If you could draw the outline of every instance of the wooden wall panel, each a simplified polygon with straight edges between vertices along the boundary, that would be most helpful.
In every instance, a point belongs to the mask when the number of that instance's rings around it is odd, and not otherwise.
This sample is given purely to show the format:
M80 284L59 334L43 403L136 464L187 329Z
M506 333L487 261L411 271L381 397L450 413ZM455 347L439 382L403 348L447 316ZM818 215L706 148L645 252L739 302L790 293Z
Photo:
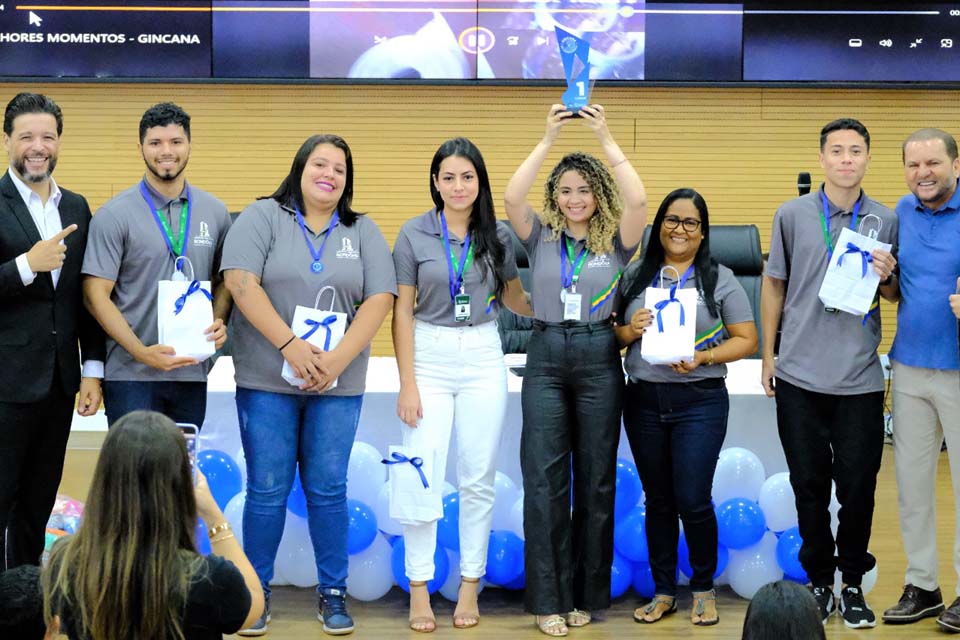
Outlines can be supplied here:
M56 176L59 182L86 195L94 209L138 179L144 170L136 148L138 120L144 109L157 101L172 100L182 105L193 117L193 153L188 175L191 182L220 196L232 211L241 209L258 196L272 192L289 168L295 150L310 133L335 131L349 141L355 156L355 201L360 210L371 212L391 244L402 222L430 207L427 170L438 143L457 134L471 137L484 152L497 202L510 175L541 136L547 106L562 93L559 87L539 87L133 84L0 84L4 103L19 90L43 91L59 102L66 116L63 148ZM693 186L705 195L715 223L757 223L766 247L773 213L781 202L794 196L797 172L810 171L816 185L822 178L817 158L819 127L835 117L850 116L862 119L872 134L872 162L864 186L870 195L891 207L905 191L899 149L904 136L922 126L937 126L958 133L960 102L957 91L820 89L598 88L593 97L606 106L611 129L646 182L653 212L664 195L678 186ZM546 165L547 169L565 152L576 149L599 151L589 131L571 122ZM884 303L885 338L881 350L888 350L895 326L894 308ZM386 324L374 341L374 354L392 353ZM540 198L542 181L532 190L535 202Z

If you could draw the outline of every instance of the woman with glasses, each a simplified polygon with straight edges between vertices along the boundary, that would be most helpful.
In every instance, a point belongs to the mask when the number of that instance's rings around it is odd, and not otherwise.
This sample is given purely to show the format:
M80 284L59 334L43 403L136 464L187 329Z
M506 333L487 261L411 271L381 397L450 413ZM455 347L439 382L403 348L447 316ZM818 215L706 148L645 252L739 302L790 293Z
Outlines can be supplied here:
M724 380L727 363L749 356L757 349L757 334L747 294L729 269L710 257L708 209L703 197L692 189L679 189L669 193L658 208L649 242L641 258L625 272L621 317L629 320L616 329L620 345L628 347L624 366L629 376L623 407L624 424L645 491L647 540L656 593L652 603L634 612L637 622L653 623L677 610L676 570L679 531L678 518L682 519L693 573L690 584L694 600L691 621L698 626L718 623L713 579L717 564L717 523L712 501L712 480L719 452L726 433L729 402ZM645 305L645 291L648 286L695 288L697 292L695 359L664 365L651 365L641 357L641 341L654 319L654 312Z

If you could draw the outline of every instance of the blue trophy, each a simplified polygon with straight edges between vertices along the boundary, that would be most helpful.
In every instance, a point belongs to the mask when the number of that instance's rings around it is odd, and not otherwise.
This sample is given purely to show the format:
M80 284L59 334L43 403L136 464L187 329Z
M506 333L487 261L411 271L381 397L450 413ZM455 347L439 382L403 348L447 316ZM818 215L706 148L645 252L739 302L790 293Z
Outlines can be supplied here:
M587 32L586 37L581 37L569 32L558 26L555 26L558 45L567 83L567 89L562 97L562 101L566 108L576 116L581 108L589 104L590 80L590 65L589 61L590 43L589 38L591 34Z

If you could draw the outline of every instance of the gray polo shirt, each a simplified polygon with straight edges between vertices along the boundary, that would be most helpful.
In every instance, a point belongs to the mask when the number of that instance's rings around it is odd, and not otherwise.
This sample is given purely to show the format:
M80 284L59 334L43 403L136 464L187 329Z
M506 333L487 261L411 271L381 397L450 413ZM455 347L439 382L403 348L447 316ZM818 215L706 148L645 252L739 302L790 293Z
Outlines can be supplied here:
M561 259L560 252L564 247L565 230L558 241L550 239L554 230L544 224L535 216L530 234L523 243L528 254L531 267L531 295L535 319L549 322L563 322L563 305L561 301ZM613 254L596 255L588 250L575 291L582 296L580 321L600 321L608 319L619 302L619 280L622 272L634 254L638 245L624 248L618 231L613 239ZM574 256L578 255L585 244L585 239L574 242Z
M141 342L149 347L158 343L157 313L157 281L169 279L174 269L174 261L159 226L143 198L138 184L122 192L106 203L93 215L82 271L86 275L107 279L115 282L111 298ZM190 260L197 280L210 280L218 271L221 252L230 223L228 211L223 202L204 191L187 184L178 198L168 199L148 186L148 190L155 206L167 220L175 239L178 235L181 212L189 188L191 200L190 228L184 243L184 255ZM165 372L138 362L108 335L106 344L105 381L205 381L210 361Z
M313 243L317 248L329 232L322 256L323 270L314 274L310 268L313 258L292 209L283 208L274 199L262 199L248 206L237 219L226 241L221 266L221 270L240 269L256 275L275 309L286 324L291 324L296 305L313 307L318 293L323 286L333 286L336 291L333 311L347 314L349 327L359 306L369 297L381 293L397 294L395 271L389 248L380 230L370 217L361 214L350 228L340 222L318 234L306 227ZM235 305L230 322L237 386L278 393L315 395L292 386L281 377L284 356L245 317ZM368 345L347 367L339 377L337 386L326 395L347 396L359 395L364 392L370 349ZM329 309L330 293L321 300L321 308Z
M775 215L769 256L765 273L769 277L786 281L786 293L782 318L782 334L775 374L789 383L809 391L837 395L853 395L884 390L882 368L876 351L881 339L881 322L878 308L870 313L864 324L862 317L843 312L827 312L817 294L828 265L828 252L822 230L820 190L782 204ZM898 226L895 212L861 193L859 218L872 214L880 218L883 224L877 239L892 245L892 252L896 254L898 243ZM843 227L850 227L853 211L842 211L830 203L830 234L834 246ZM872 219L864 229L876 227Z
M463 291L470 296L470 322L456 322L454 315L454 305L450 295L448 261L442 237L442 229L436 209L431 210L408 221L402 226L394 246L393 256L398 285L417 286L417 297L414 315L418 320L445 327L473 326L497 320L499 310L498 301L494 299L495 279L490 266L483 271L475 260L463 274ZM504 247L504 278L508 281L519 277L509 231L497 224L498 239ZM460 261L464 241L450 232L450 246L455 257Z
M729 336L725 326L754 321L753 313L745 291L729 268L719 264L717 281L714 296L720 312L719 316L711 315L702 297L698 296L696 319L696 350L705 350L723 343ZM652 382L680 383L715 378L725 377L727 369L726 364L701 365L688 374L678 374L668 365L652 365L641 358L641 339L629 345L624 363L627 374L640 380ZM645 288L633 300L629 301L623 323L627 322L638 309L645 308ZM669 269L664 275L663 286L668 287L676 282L674 275ZM685 283L684 289L696 288L696 271ZM624 276L626 288L630 276L637 272L633 266ZM648 330L656 330L655 319L653 328Z

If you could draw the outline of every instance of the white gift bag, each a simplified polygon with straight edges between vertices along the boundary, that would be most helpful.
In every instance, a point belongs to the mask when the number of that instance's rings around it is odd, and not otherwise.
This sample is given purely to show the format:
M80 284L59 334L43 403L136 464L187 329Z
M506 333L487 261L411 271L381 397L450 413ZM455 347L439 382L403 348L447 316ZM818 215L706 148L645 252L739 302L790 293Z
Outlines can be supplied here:
M347 324L347 314L333 311L336 294L334 287L328 285L321 288L316 297L314 307L296 306L291 327L296 336L325 351L329 351L336 347L344 336ZM299 387L304 384L304 380L296 376L293 367L284 359L281 375L289 384ZM333 293L328 311L319 309L321 297L328 290ZM328 390L336 387L338 381L334 380Z
M442 493L443 481L443 470L435 469L434 463L435 457L433 449L427 449L414 451L412 447L389 446L388 459L382 461L388 465L391 490L389 506L390 517L404 524L420 524L435 521L443 517Z
M698 293L696 288L678 289L679 283L667 288L662 287L663 271L673 267L665 267L660 271L660 287L648 287L645 291L645 307L654 311L654 320L651 326L647 328L641 340L641 357L650 364L659 365L673 364L682 361L693 361L695 354L696 320Z
M892 244L880 242L877 238L882 225L882 219L870 213L861 220L859 233L847 227L842 229L819 290L819 298L827 308L835 309L856 315L863 315L868 313L876 297L880 279L872 265L871 252L877 248L889 251ZM864 235L862 226L870 218L877 220L877 228Z
M211 287L211 281L200 281L193 278L194 272L192 265L188 258L182 256L177 258L174 271L169 280L159 280L157 292L157 311L158 343L170 346L174 349L177 356L191 357L201 362L213 355L217 349L214 341L209 340L205 332L214 323ZM186 279L184 273L177 268L181 261L190 267L190 280Z

